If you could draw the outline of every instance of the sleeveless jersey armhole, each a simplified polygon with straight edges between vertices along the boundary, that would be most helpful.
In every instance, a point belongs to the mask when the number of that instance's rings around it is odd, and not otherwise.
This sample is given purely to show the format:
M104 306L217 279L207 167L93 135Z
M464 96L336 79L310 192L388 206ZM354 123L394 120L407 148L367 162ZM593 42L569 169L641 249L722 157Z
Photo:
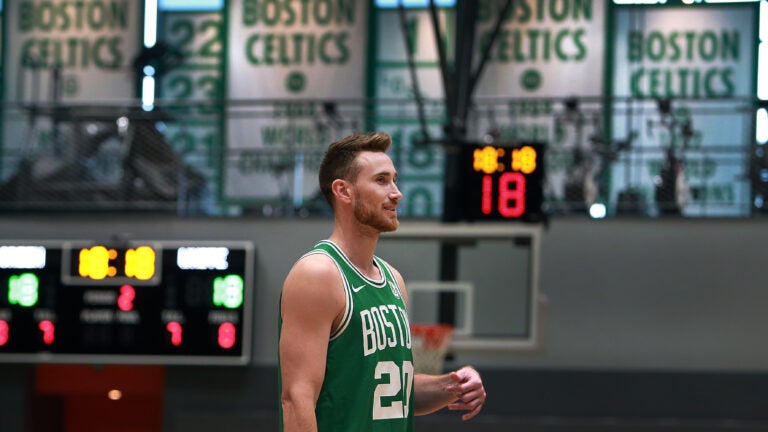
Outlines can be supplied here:
M349 283L341 268L335 259L327 252L321 249L315 249L305 254L302 258L314 254L321 254L327 256L333 262L341 277L345 294L345 310L337 328L332 331L328 341L332 341L341 335L348 325L351 319L353 307L353 300L351 288Z
M402 292L398 282L390 265L384 260L376 256L373 257L377 263L382 271L385 280L389 280L395 290L396 290L399 297L402 297Z

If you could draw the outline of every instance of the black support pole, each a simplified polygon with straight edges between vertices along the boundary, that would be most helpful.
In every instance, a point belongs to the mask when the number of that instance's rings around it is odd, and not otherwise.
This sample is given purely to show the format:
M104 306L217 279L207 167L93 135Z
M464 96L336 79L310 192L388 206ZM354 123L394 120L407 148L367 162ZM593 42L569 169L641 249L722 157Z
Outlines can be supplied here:
M461 147L466 141L466 125L471 105L472 95L502 24L511 8L512 0L506 0L501 14L497 20L490 38L483 50L478 66L474 68L475 37L478 12L478 0L457 0L455 13L456 25L453 62L449 61L437 8L434 0L429 1L429 10L436 41L445 98L446 120L444 127L445 138L442 142L445 154L445 172L443 192L443 215L441 221L446 223L457 222L464 219L460 198L461 188L459 182ZM441 242L440 248L439 275L441 281L456 281L458 277L458 243ZM439 322L455 325L456 293L440 293Z

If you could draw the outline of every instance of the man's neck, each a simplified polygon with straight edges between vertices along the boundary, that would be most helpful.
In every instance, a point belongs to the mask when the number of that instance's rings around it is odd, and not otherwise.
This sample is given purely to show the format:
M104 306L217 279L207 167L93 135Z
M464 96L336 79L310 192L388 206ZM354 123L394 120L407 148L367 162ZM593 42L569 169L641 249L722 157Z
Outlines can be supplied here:
M373 259L379 236L378 232L369 227L356 226L352 227L349 226L343 227L337 224L334 228L329 240L335 243L358 269L368 276L374 278L378 277L379 273L373 264Z

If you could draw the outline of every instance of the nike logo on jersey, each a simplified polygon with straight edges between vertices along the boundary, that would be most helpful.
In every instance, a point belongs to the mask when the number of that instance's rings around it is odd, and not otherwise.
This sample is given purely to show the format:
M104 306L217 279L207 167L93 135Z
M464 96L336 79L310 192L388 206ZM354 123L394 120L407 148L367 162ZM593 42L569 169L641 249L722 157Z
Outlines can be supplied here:
M353 292L357 292L364 288L365 286L365 284L362 285L357 287L352 287Z

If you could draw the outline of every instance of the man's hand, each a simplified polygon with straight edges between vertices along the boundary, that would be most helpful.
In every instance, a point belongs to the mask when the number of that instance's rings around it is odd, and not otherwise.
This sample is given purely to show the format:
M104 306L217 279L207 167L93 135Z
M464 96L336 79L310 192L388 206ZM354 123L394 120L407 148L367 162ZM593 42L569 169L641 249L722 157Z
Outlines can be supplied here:
M444 389L457 397L457 401L448 405L449 410L459 410L470 411L462 416L462 420L466 421L476 416L481 410L486 399L486 393L479 373L472 367L467 366L450 373L450 377L453 382Z

